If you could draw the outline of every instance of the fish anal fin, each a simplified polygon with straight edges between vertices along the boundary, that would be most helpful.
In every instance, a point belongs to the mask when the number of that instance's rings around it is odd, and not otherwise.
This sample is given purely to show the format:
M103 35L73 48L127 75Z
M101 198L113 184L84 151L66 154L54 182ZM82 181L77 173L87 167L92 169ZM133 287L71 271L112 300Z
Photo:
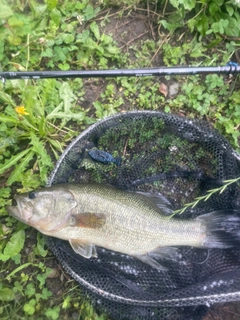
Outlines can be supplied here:
M83 242L79 240L74 239L70 239L69 242L73 250L78 254L84 257L89 259L90 258L93 256L97 257L96 256L96 250L94 246L92 244Z
M91 228L96 229L101 227L105 224L106 220L106 216L104 214L86 213L80 213L82 214L77 214L72 216L72 219L71 226L85 228Z
M158 271L162 271L166 272L168 269L160 264L155 260L148 255L149 254L146 254L142 255L135 255L136 258L147 264L153 268L157 269Z
M148 253L149 256L155 258L165 260L169 260L176 261L177 259L178 248L168 246L170 247L159 247L155 249L155 250Z

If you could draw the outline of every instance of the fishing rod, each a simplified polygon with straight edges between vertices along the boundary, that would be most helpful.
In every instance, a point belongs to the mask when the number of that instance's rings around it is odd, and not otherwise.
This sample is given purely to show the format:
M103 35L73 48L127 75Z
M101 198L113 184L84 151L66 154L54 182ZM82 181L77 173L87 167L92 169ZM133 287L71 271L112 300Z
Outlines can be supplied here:
M7 79L11 80L16 79L35 79L58 78L95 78L118 77L130 77L153 76L182 75L209 74L217 73L218 74L236 74L240 73L240 67L237 63L231 62L224 66L202 67L193 67L189 66L173 67L146 68L134 69L126 69L104 70L87 70L53 71L36 71L16 72L12 71L4 72L0 72L0 78L4 83Z

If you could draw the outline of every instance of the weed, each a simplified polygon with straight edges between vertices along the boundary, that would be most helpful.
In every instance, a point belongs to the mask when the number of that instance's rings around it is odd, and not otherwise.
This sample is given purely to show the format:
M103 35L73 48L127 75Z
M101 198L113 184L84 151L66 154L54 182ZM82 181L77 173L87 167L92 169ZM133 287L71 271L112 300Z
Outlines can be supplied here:
M201 197L196 197L193 202L185 204L184 204L183 208L174 211L174 212L170 217L170 218L177 214L182 214L185 210L189 208L193 208L198 205L199 202L202 201L206 201L214 194L218 192L220 194L224 192L228 186L234 183L237 183L240 179L240 177L237 178L228 180L225 180L223 186L213 189L207 191L206 195L200 196Z
M221 0L216 3L215 1L205 1L196 3L194 0L184 0L178 1L174 0L170 0L171 5L176 9L168 18L168 20L160 20L159 22L167 29L172 32L181 27L187 26L191 32L197 32L203 37L212 34L215 39L211 41L209 45L213 46L220 42L225 37L238 37L240 31L239 22L240 14L238 10L238 6L237 2L231 1L226 2Z
M52 168L52 162L49 154L50 150L56 158L66 142L74 136L74 131L66 127L66 123L71 119L79 123L88 123L89 121L85 113L79 107L77 111L74 111L76 99L69 85L55 80L46 80L41 82L37 87L35 84L26 84L22 81L19 81L15 84L20 92L21 106L16 107L15 101L2 89L0 99L9 100L4 109L4 113L0 117L2 129L0 134L2 153L2 163L0 167L0 173L4 173L7 170L12 169L7 180L7 186L17 181L22 182L24 191L36 187L45 182L50 169ZM15 89L8 85L7 92L14 93ZM31 169L29 169L30 162L32 165Z

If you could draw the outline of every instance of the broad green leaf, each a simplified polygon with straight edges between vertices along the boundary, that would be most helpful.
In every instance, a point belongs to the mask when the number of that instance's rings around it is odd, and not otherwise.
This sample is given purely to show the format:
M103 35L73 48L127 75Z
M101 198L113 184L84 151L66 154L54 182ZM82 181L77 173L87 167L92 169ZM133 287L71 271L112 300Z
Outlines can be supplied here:
M36 300L35 299L31 299L28 303L24 304L23 308L26 314L31 315L33 315L35 311Z
M45 0L45 2L47 5L48 9L52 9L57 7L58 3L58 0Z
M214 16L216 12L220 11L219 10L219 7L216 3L212 2L209 4L209 11L212 17L213 16Z
M234 12L234 10L232 6L226 4L225 6L227 11L230 17L231 16L232 16Z
M67 82L64 82L61 86L59 91L59 95L60 97L63 101L64 112L66 113L66 117L70 111L71 105L71 104L74 100L75 99L75 95L74 95L72 90L70 86Z
M13 13L13 12L9 6L4 4L1 1L0 6L0 19L6 19L14 14Z
M98 12L99 12L100 8L98 6L95 10L91 5L89 5L83 10L84 16L84 20L87 21L95 17Z
M204 49L201 43L197 43L192 49L191 53L190 54L191 57L199 57L204 56L204 53L202 52L206 51L205 47Z
M60 306L59 308L59 306L55 306L52 308L48 308L45 313L47 317L53 320L55 320L59 319Z
M169 23L165 20L160 20L160 22L163 26L166 29L173 32L177 29L183 26L182 25L181 23Z
M220 34L224 34L225 30L229 23L229 22L230 21L226 20L221 19L221 20L212 24L212 26L211 26L214 33L218 33L219 32Z
M196 1L194 0L170 0L170 2L175 8L179 8L180 3L182 6L183 4L183 7L187 10L192 10L196 5Z
M73 42L74 42L75 37L73 36L75 35L69 34L64 34L63 37L63 41L65 44L69 44Z
M189 20L188 25L188 26L191 30L193 32L195 26L197 28L198 32L202 35L206 35L206 33L209 28L209 19L205 16L202 15L199 19L193 19Z
M58 63L58 66L61 70L65 71L70 69L70 65L67 63L63 63L65 64L60 63L59 65Z
M25 231L23 230L21 230L17 232L13 234L13 235L7 243L4 249L3 254L0 255L0 260L5 261L6 261L10 258L16 256L22 249L24 245L25 239Z
M100 33L99 28L96 22L95 21L90 24L90 28L94 35L97 40L101 39L100 38Z
M46 244L46 238L39 233L37 235L37 251L38 251L37 253L42 257L46 257L47 253L48 255L48 250L44 249L44 247Z
M42 52L41 56L44 57L49 57L49 58L53 57L53 50L51 48L47 48L46 50Z
M120 49L114 46L109 45L107 48L107 50L111 55L118 54L119 54L120 51L118 50Z
M213 0L213 2L215 2L220 8L221 4L222 6L225 0ZM185 0L183 0L183 1L184 1Z
M60 11L55 8L52 11L51 9L51 13L50 16L52 20L55 24L57 26L59 26L61 21L62 15Z
M10 44L13 45L17 46L20 45L22 40L21 37L20 37L13 35L9 35L7 39Z
M26 168L29 164L29 163L32 159L34 155L34 152L31 150L20 163L21 164L17 165L15 169L8 179L7 181L7 185L11 185L12 183L16 181L20 181L21 175L22 173Z
M0 301L11 301L15 299L15 295L13 291L9 288L1 288L0 291Z
M0 173L1 175L4 171L13 166L31 150L27 149L25 150L24 150L16 155L13 155L11 158L6 160L4 164L0 164Z
M234 18L233 17L229 17L229 21L228 19L229 24L225 27L225 34L228 36L232 37L236 36L234 37L239 37L240 35L240 28L239 21L238 21Z
M25 23L21 20L16 18L18 17L15 16L13 16L8 19L8 23L11 28L19 27L20 29L24 24Z
M176 8L178 8L180 3L178 0L170 0L170 3Z
M52 296L52 292L47 289L48 288L43 288L42 292L41 297L43 300L47 300L48 298Z

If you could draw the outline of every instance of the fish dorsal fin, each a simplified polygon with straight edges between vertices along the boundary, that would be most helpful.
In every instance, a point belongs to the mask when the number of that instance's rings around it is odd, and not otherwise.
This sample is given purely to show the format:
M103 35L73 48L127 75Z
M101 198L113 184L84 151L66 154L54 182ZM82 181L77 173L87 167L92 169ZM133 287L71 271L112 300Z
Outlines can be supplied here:
M167 216L172 214L173 213L173 209L172 205L168 200L168 199L161 194L159 193L155 194L148 192L135 191L136 194L138 195L145 201L151 205L156 207L156 211L157 210L162 214L166 215Z
M92 244L86 243L76 239L70 239L69 242L73 250L78 254L86 258L91 258L93 256L93 252L95 257L96 256L96 252L95 248Z
M89 213L85 212L87 213L82 213L74 215L72 215L71 220L71 226L85 228L91 228L96 229L101 227L105 224L106 220L106 216L104 214L98 213Z

